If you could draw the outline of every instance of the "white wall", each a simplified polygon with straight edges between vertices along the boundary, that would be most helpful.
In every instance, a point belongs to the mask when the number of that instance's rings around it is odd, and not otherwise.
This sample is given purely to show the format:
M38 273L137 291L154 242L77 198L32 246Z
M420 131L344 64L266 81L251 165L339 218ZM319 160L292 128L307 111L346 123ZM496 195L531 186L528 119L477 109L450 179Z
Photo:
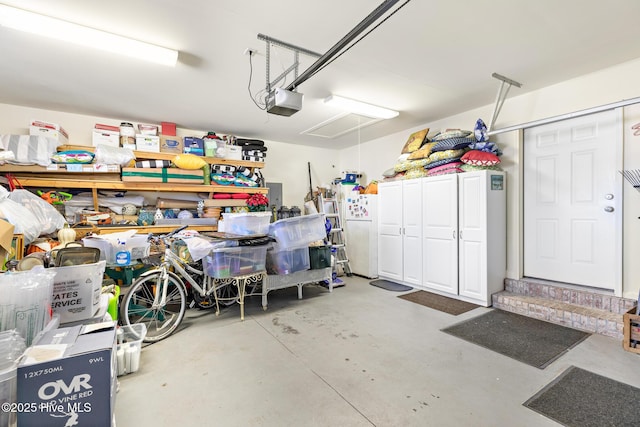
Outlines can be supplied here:
M517 88L512 88L493 129L497 129L572 112L640 96L638 81L640 74L640 59L613 67L519 96ZM476 120L481 117L488 125L494 108L492 104L483 107L422 125L399 133L341 150L340 155L340 169L355 169L359 164L369 180L382 179L382 173L392 167L410 133L429 127L433 132L445 128L459 128L472 130ZM507 277L521 278L520 206L519 131L492 136L504 152L501 165L508 175L508 190L507 194L508 212L507 234L508 238ZM637 298L640 287L640 264L636 260L640 258L640 195L625 182L624 195L624 216L623 297ZM624 169L640 168L640 135L630 127L640 123L640 105L625 108Z

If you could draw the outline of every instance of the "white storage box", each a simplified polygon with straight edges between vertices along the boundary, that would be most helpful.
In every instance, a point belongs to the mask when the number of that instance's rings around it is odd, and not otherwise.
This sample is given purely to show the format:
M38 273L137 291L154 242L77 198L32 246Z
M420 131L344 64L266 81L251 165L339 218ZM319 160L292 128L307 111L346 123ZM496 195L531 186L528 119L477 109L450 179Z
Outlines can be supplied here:
M96 263L62 267L54 267L47 269L57 272L54 278L52 308L60 317L60 323L65 323L88 319L94 316L99 308L102 282L106 265L105 261L100 261Z
M307 245L297 248L291 248L287 249L283 248L279 245L275 244L267 251L266 265L267 273L270 274L282 275L310 269L310 262L309 249Z
M147 332L146 325L142 323L138 323L131 325L124 325L119 328L117 335L117 376L124 375L135 372L139 369L141 349L141 344L145 337Z
M101 237L97 236L86 237L82 239L84 246L89 247L95 247L100 249L100 260L104 260L109 264L115 264L115 256L117 252L121 250L116 241L106 239L107 235ZM149 256L150 244L147 240L147 235L135 235L125 240L125 247L131 254L131 261Z
M224 231L228 233L243 235L264 235L268 234L271 216L271 212L248 212L244 213L223 213L224 225Z
M155 152L160 152L160 136L144 135L136 134L136 151Z
M204 271L206 275L216 278L224 278L235 277L254 273L265 270L266 251L269 245L264 245L260 246L240 246L215 249L208 255L202 259Z
M59 124L42 121L33 119L30 123L29 134L33 136L41 136L53 139L60 144L68 144L68 134Z
M226 145L225 148L225 158L229 160L242 160L242 148L239 146L230 145Z
M325 220L323 214L313 214L279 220L271 224L269 230L269 235L275 238L277 242L283 249L298 248L302 246L307 246L311 243L326 238Z
M120 147L120 136L119 131L114 131L102 129L93 129L92 138L92 144L95 148L99 145L105 145L113 147Z

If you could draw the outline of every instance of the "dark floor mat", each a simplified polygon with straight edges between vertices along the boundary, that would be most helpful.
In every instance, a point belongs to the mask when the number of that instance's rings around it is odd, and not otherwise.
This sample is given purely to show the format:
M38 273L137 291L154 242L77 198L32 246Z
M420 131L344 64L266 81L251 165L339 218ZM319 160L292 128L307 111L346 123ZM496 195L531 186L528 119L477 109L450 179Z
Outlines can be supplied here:
M549 364L590 335L589 333L584 332L562 326L501 310L495 309L484 314L443 329L442 331L538 368L543 369Z
M398 297L415 303L453 315L458 315L469 311L479 307L478 305L436 294L429 292L420 290L411 293L400 295Z
M636 426L640 425L640 419L638 415L638 402L640 402L640 389L582 369L572 366L526 402L525 406L557 422L570 427Z
M412 290L413 287L386 280L382 279L378 279L370 282L371 285L384 289L391 291L396 291L398 292Z

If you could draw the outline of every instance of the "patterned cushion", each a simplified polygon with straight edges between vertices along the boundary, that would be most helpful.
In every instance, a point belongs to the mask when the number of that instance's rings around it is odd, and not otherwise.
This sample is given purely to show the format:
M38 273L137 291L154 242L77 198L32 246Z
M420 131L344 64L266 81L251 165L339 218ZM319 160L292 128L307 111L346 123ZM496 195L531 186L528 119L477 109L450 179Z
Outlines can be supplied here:
M482 151L475 150L471 150L464 154L461 159L463 163L475 165L480 166L489 166L494 165L500 163L499 157L494 154Z
M420 149L411 153L408 158L409 160L413 160L425 158L428 158L429 156L432 152L432 147L437 144L433 142L428 142L423 145Z
M460 167L465 164L459 161L455 161L450 163L435 167L428 170L428 176L434 176L455 173L460 173L464 171Z
M480 166L469 164L461 164L463 165L459 167L465 172L469 172L483 170L492 170L501 171L502 169L501 167L497 165L485 166Z
M444 165L455 162L459 162L460 160L459 156L456 158L451 158L438 160L434 162L428 164L423 167L426 169L431 169Z
M410 153L419 149L424 141L429 131L429 127L420 131L412 133L402 149L401 153Z
M455 158L458 159L464 155L465 151L461 149L459 150L448 150L435 152L430 155L427 163L431 164L430 163L445 159Z
M407 170L403 178L404 179L410 179L421 178L427 176L427 173L423 167L418 167L420 168L414 168Z
M394 168L390 168L382 173L383 176L386 177L392 177L396 175Z
M400 172L407 171L407 170L421 167L428 163L430 161L427 159L418 159L420 160L404 161L406 162L397 163L394 167L395 172Z
M444 131L439 133L431 139L434 141L439 141L445 139L461 137L465 137L470 136L472 132L467 130L453 129L447 129Z
M462 149L467 147L471 144L476 142L475 139L459 137L457 138L450 138L442 140L436 142L432 149L433 152L449 150L455 150Z

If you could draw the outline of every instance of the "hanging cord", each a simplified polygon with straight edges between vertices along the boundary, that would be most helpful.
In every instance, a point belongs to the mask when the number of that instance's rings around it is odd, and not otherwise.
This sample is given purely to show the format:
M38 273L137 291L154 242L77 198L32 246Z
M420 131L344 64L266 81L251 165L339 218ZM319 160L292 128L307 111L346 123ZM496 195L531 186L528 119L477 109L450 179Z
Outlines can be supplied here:
M252 94L251 91L251 86L253 70L252 59L253 54L251 53L248 55L249 57L250 73L247 88L251 99L258 108L262 110L266 110L266 102L265 105L260 105L256 100ZM257 97L260 92L259 91L256 95L256 97Z

